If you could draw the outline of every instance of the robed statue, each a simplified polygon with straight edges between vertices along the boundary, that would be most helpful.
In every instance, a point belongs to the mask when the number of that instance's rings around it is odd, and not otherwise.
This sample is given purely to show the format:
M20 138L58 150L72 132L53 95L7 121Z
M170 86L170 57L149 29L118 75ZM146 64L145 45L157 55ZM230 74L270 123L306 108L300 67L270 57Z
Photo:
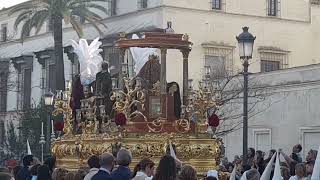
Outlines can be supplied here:
M102 104L105 105L106 110L105 108L106 115L109 115L110 117L112 110L112 102L110 99L110 94L112 90L112 83L111 76L109 70L109 66L107 62L105 61L103 61L101 65L101 71L96 74L96 80L95 85L96 83L96 88L95 95L103 98L103 100Z

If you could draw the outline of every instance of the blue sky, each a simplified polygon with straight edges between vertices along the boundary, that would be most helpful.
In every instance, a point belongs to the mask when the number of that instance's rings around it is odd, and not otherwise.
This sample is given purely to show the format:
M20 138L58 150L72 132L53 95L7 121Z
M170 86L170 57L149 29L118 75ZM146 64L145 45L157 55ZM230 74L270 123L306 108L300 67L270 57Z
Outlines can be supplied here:
M28 0L0 0L0 9L4 8L5 7L9 7L15 5L15 4L19 4L19 3L27 1Z

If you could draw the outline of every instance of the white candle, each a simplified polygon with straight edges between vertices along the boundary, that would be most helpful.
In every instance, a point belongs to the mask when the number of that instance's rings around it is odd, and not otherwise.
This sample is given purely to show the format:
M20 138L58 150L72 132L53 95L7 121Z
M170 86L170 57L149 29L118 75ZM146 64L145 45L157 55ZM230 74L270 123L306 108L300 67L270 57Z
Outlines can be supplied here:
M43 132L43 121L41 124L41 135L43 136L44 135Z
M52 134L54 134L54 129L53 120L51 120L51 126Z

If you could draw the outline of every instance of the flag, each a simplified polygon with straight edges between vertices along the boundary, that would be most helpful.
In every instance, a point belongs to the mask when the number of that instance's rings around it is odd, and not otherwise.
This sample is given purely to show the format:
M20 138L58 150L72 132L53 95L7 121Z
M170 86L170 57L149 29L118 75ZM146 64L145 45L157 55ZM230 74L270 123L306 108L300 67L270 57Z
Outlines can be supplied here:
M317 156L313 170L312 177L311 175L311 180L320 180L320 154L319 156L320 152L320 145L319 147Z

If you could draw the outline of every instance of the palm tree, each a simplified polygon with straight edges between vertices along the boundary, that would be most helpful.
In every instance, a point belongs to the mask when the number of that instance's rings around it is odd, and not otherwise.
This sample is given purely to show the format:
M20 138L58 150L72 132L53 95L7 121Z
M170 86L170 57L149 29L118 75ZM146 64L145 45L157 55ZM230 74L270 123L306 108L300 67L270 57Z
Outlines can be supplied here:
M107 13L107 9L96 2L105 2L105 0L33 0L14 7L10 10L9 15L16 13L20 13L19 14L15 21L14 25L14 29L17 30L19 25L22 24L21 35L21 39L22 41L30 35L31 30L35 29L35 33L38 34L45 23L46 22L52 23L53 27L54 46L55 50L56 64L56 88L60 90L65 90L63 51L63 46L62 42L63 34L62 20L67 24L71 24L73 28L77 33L80 38L83 35L82 24L79 20L81 18L92 24L95 29L101 34L103 34L99 27L99 25L106 27L101 21L102 17L94 10L102 11L103 13Z

